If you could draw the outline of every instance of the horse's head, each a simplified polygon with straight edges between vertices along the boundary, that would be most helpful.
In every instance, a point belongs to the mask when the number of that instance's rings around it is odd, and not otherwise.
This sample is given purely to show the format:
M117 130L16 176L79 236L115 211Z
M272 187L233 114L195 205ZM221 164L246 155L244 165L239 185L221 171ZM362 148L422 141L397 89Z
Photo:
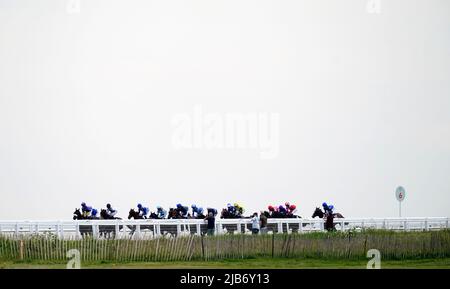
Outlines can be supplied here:
M80 209L76 208L75 207L75 211L73 213L73 220L77 220L81 219L82 213L81 215Z
M173 218L177 218L177 216L179 213L178 209L176 208L170 208L169 212L169 216Z
M100 217L103 219L108 219L109 217L107 213L106 209L101 209L100 213Z
M317 206L312 216L312 218L319 217L319 218L323 218L324 216L324 212L318 207Z
M130 209L128 217L128 219L135 218L136 216L136 211L134 209Z

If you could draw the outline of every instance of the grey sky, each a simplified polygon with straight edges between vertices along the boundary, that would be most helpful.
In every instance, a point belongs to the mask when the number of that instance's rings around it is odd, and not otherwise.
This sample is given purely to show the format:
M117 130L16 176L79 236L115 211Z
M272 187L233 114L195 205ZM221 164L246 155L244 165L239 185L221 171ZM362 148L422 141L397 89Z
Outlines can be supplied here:
M156 205L173 206L178 202L220 208L235 200L248 208L247 213L287 201L297 204L300 215L310 217L313 209L324 201L331 202L345 217L390 217L398 215L394 189L401 184L408 192L402 209L405 216L450 216L450 1L380 0L380 13L368 13L367 0L249 1L115 1L81 0L80 13L67 13L66 1L0 0L0 219L68 219L82 200L98 208L110 202L118 208L121 218L140 201L153 209ZM279 114L279 155L273 159L261 159L256 149L174 149L171 140L174 129L170 122L176 114L193 114L195 105L201 105L204 111L217 114L260 112Z

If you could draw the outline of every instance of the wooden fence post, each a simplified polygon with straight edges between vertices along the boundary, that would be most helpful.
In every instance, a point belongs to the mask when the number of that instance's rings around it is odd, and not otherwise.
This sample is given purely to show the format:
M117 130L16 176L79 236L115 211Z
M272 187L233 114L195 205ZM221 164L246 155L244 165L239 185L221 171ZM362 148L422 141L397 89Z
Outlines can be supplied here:
M271 251L271 255L273 259L274 257L274 242L275 234L272 234L272 244L271 248L272 246Z
M205 258L204 245L204 235L201 235L201 242L202 256L203 260Z
M22 239L20 241L20 260L23 260L24 258L24 243Z

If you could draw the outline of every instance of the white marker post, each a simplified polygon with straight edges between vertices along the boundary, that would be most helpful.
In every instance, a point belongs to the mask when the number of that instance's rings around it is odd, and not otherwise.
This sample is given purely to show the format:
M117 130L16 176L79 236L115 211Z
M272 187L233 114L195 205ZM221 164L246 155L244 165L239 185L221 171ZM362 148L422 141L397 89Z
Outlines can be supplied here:
M401 204L402 202L405 198L406 194L405 190L402 186L398 186L395 193L396 195L396 197L399 203L399 216L401 219Z

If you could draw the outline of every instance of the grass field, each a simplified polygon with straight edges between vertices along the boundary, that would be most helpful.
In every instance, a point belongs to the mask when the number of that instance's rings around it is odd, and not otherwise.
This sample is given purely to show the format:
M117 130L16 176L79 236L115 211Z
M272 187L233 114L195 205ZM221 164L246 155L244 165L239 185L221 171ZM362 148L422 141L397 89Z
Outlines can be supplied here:
M450 268L450 230L419 232L399 232L376 230L368 230L361 232L350 232L262 235L234 235L207 237L193 236L166 239L162 238L150 240L104 240L91 238L72 240L63 240L50 236L37 236L13 238L0 238L0 268L65 268L68 259L67 252L76 249L79 255L82 268L288 268L366 268L368 260L367 255L369 249L376 249L381 253L382 268Z
M160 268L167 269L183 268L202 269L207 268L212 269L216 268L223 269L294 269L333 268L356 269L366 269L367 260L334 260L314 259L284 258L256 258L254 259L229 259L217 261L163 262L137 262L125 263L103 262L96 262L82 263L81 267L87 269L103 269L107 268L118 269L137 269L141 268L150 269L156 269ZM396 260L381 260L381 268L387 269L389 268L400 269L404 268L417 269L423 268L424 269L450 269L450 258L443 258L441 259ZM62 269L66 268L66 264L61 262L37 262L33 261L27 262L23 261L17 262L7 261L9 262L0 262L0 268L17 269Z

